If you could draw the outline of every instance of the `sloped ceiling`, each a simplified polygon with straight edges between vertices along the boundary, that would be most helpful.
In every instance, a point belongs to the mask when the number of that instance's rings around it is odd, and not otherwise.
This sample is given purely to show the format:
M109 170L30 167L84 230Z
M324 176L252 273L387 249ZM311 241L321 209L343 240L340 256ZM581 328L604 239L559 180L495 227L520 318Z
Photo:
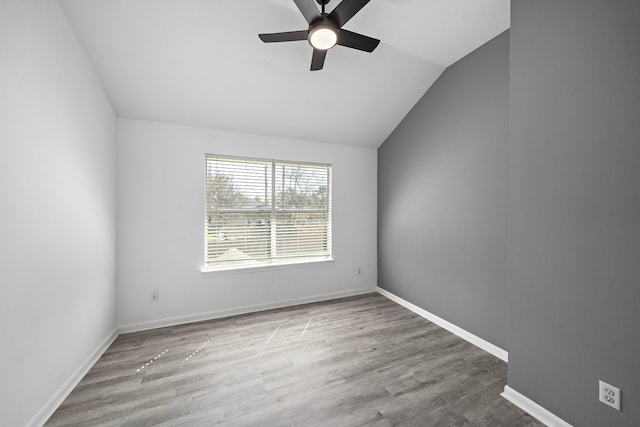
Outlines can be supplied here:
M70 20L96 69L118 115L124 117L332 143L378 147L439 76L445 68L507 29L509 25L509 0L371 0L344 28L377 38L383 42L370 54L338 46L329 50L323 71L310 72L311 48L306 41L263 44L256 35L263 33L306 29L307 24L292 0L61 0ZM333 0L326 8L329 12L340 0Z

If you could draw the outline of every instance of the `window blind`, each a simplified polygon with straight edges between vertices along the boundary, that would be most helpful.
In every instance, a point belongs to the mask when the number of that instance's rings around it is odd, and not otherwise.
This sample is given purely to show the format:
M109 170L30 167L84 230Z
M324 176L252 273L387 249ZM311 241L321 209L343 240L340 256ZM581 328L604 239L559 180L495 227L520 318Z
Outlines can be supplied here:
M331 255L331 166L305 163L284 162L267 160L223 157L206 154L205 159L205 267L209 269L302 261L310 259L328 259Z

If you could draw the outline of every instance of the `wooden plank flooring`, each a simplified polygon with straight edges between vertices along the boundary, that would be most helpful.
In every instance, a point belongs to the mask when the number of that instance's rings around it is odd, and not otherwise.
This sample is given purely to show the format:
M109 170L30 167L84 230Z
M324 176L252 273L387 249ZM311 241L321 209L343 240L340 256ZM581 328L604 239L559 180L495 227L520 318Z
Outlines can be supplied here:
M506 364L496 358L378 294L360 296L123 335L116 340L47 422L47 426L270 426L536 426L541 424L499 396L506 382Z

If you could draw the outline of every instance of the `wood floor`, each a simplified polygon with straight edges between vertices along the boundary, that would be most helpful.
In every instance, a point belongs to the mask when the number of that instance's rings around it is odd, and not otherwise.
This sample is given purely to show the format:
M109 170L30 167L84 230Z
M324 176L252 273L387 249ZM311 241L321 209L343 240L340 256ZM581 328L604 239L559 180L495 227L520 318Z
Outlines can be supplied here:
M255 426L531 426L542 425L499 395L506 383L507 364L378 294L360 296L123 335L116 340L47 422L47 426Z

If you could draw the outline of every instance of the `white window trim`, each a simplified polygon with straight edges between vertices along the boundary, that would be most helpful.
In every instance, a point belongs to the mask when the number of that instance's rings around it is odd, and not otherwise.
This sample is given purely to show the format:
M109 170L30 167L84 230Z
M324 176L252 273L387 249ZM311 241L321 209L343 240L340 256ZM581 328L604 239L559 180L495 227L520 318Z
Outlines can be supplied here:
M245 265L214 267L206 268L206 254L203 260L203 266L200 270L202 275L205 277L242 273L297 268L304 268L327 265L331 265L336 261L333 257L333 180L332 165L328 163L320 163L304 161L287 161L265 158L256 158L240 156L231 156L208 153L205 153L205 166L206 164L206 158L209 156L231 159L278 163L295 164L326 167L330 167L330 183L329 216L331 219L329 233L330 238L329 243L329 257L309 258L295 260L270 262L251 265ZM206 189L206 169L204 180Z
M334 258L321 258L319 259L307 259L298 261L275 263L256 265L248 265L224 267L213 269L208 269L202 268L201 271L202 276L209 277L232 274L251 273L256 273L275 270L298 268L305 268L328 265L332 265L336 262Z

